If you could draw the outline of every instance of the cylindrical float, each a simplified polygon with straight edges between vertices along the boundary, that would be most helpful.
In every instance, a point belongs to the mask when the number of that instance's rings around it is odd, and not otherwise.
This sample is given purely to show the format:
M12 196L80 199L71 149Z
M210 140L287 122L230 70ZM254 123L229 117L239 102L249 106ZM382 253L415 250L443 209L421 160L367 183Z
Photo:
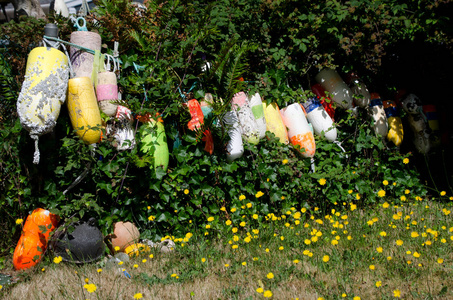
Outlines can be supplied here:
M99 108L108 116L115 116L118 106L117 104L112 103L112 101L118 101L118 90L116 74L113 72L107 71L98 73L98 83L96 87L96 93L97 99L99 103Z
M401 102L403 109L408 113L407 118L414 135L413 143L418 152L423 154L427 154L431 147L429 131L427 130L427 126L425 122L425 117L422 112L421 101L416 95L412 94L407 94Z
M162 117L156 116L157 121L151 117L147 117L147 121L140 128L140 150L153 158L154 163L153 165L155 170L160 167L165 171L167 170L169 162L169 152L165 130Z
M133 119L131 110L126 107L119 105L117 108L115 126L115 130L114 135L116 142L116 146L118 150L129 150L134 148L136 143L135 138L133 124Z
M65 54L55 48L45 47L39 47L33 49L30 53L27 60L25 79L22 86L17 102L17 110L21 124L25 129L29 131L30 135L35 141L35 151L33 163L39 163L40 156L38 146L38 137L51 131L55 125L60 112L61 104L65 103L68 84L69 73L68 60Z
M312 124L315 134L319 136L324 136L328 141L333 142L337 139L337 131L330 117L325 110L321 105L320 102L313 98L302 104L303 105L307 114L308 121Z
M324 108L333 121L334 121L335 110L332 105L332 100L326 96L325 91L325 89L318 83L313 85L312 86L311 88L313 92L318 98L318 100Z
M230 139L226 147L227 153L227 160L230 162L242 156L244 152L243 142L242 139L240 127L239 120L235 111L230 111L225 114L223 119L225 124L227 128Z
M77 135L87 144L97 143L101 136L101 125L102 123L100 113L93 86L89 77L77 77L69 80L68 89L68 110L73 127L76 131Z
M431 145L432 147L436 147L440 146L441 142L441 135L440 130L439 119L436 107L435 105L430 104L428 105L423 105L423 111L426 117L428 124L429 128L433 131L432 132L430 136L431 141Z
M372 117L374 121L374 125L373 125L375 133L383 137L387 136L388 130L388 123L382 101L379 94L377 93L372 93L370 94L371 98L369 109L370 107L369 113L371 117Z
M259 93L255 93L253 96L249 97L249 102L258 127L259 133L259 137L260 139L265 137L266 131L267 130L266 121L263 108L261 96L260 97Z
M401 119L398 114L395 102L391 100L383 101L383 106L387 117L389 130L388 129L387 139L392 142L398 147L400 146L403 140L404 132L402 123Z
M241 127L241 131L243 139L249 143L254 144L259 144L259 132L258 125L256 121L247 98L246 94L243 92L239 92L233 96L232 101L231 99L232 108L236 111L239 121Z
M280 142L284 144L288 144L288 136L286 127L283 122L278 105L275 103L268 104L264 102L263 105L264 114L266 121L267 131L272 132L278 139L279 137Z
M92 78L93 65L94 59L94 55L83 50L70 46L70 58L72 66L74 73L74 77L87 77ZM93 50L101 51L101 37L98 33L94 32L84 31L75 31L71 33L70 42L77 45ZM96 82L92 82L93 86Z
M286 107L281 110L282 118L285 125L288 129L288 136L292 145L296 146L300 146L299 151L305 158L314 157L316 148L314 137L311 131L302 108L297 102Z
M320 83L325 90L332 94L332 100L336 102L338 106L344 109L348 109L352 108L352 92L343 80L336 71L328 68L326 68L319 72L315 78L318 83Z
M46 210L39 208L33 211L27 218L24 225L21 236L14 252L13 259L13 265L16 270L27 269L34 266L39 263L47 247L47 241L48 243L50 233L55 229L58 224L59 218L55 215Z
M364 82L354 73L350 73L348 77L349 85L351 89L353 96L353 100L356 105L362 108L366 108L370 105L371 97L370 93Z
M195 99L193 99L184 104L189 108L189 112L191 116L191 120L188 123L188 128L193 131L200 129L202 124L204 124L204 117L202 109L200 103ZM204 150L212 155L214 148L214 144L212 135L209 129L206 129L203 133L202 141L205 141L205 146Z

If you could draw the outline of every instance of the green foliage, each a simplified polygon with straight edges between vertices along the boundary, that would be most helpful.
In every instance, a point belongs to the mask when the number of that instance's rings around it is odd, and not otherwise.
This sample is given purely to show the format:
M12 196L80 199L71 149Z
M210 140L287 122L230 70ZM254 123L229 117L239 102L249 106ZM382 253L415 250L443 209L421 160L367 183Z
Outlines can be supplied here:
M140 226L144 237L157 238L169 233L179 236L192 227L202 231L206 218L214 214L238 222L244 213L252 215L295 206L299 207L328 209L333 203L347 200L364 206L377 201L377 192L383 187L391 198L407 188L423 194L415 169L402 163L403 156L396 151L387 149L382 140L374 135L369 119L362 110L356 118L345 112L338 114L339 138L347 153L342 152L337 145L317 138L316 172L312 174L309 160L303 159L292 146L283 145L271 134L258 145L245 145L245 155L231 163L227 162L224 149L227 142L226 130L219 120L229 109L229 99L238 91L260 92L267 102L276 102L281 106L303 100L301 88L311 84L310 77L322 67L342 65L343 70L359 69L369 75L378 70L385 48L402 38L412 39L421 36L430 42L451 44L450 33L444 28L448 18L440 13L445 1L439 1L423 10L415 9L422 4L413 1L402 5L395 1L356 1L316 3L312 1L217 1L213 3L176 1L162 2L146 1L147 10L137 9L126 0L118 1L100 0L88 24L89 30L97 30L103 39L103 51L112 54L113 42L118 40L122 66L119 84L125 104L137 114L161 112L171 153L169 171L155 170L147 157L136 148L129 151L117 151L110 143L112 138L108 137L96 147L84 145L73 133L66 110L63 108L54 132L40 139L42 157L40 166L32 165L32 143L26 131L22 129L15 113L15 103L25 71L26 55L40 42L45 22L32 19L22 19L19 23L11 22L1 26L2 38L11 42L1 53L1 67L8 66L0 75L0 88L11 87L9 92L1 95L2 113L0 165L1 181L0 211L7 216L6 225L15 231L15 218L24 218L35 208L40 206L50 209L69 221L73 218L97 217L105 234L111 232L112 224L118 220L135 222ZM197 135L186 128L189 115L182 103L194 97L201 100L206 92L214 94L214 117L203 126L214 132L215 150L212 156L206 153ZM70 20L50 17L60 28L60 37L68 42L71 29ZM70 186L81 174L86 175L78 185ZM173 146L177 137L183 141L180 147ZM392 185L382 187L382 180L388 180ZM202 72L208 61L212 67ZM326 179L326 185L319 185L320 179ZM248 200L238 200L242 194Z

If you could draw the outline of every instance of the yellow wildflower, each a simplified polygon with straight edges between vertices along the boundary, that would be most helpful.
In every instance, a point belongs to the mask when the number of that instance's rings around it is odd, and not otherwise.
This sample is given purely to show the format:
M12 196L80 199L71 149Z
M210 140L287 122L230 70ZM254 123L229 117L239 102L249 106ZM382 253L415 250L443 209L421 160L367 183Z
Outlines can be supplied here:
M380 190L378 193L378 196L382 198L383 197L385 197L386 193L384 190Z
M409 159L408 158L404 158L403 161L404 164L408 164L409 163Z
M95 284L85 284L84 287L89 293L94 293L92 292L96 291L97 288Z
M326 179L322 178L320 179L319 180L319 184L322 186L326 184Z
M134 295L134 299L141 299L143 297L142 293L137 293Z
M56 257L54 257L54 261L53 259L54 263L58 264L62 261L62 257L60 256Z
M264 193L260 191L258 191L255 195L256 198L259 198L264 195Z
M185 189L184 191L184 195L185 193L186 195L189 194L189 190L187 189Z

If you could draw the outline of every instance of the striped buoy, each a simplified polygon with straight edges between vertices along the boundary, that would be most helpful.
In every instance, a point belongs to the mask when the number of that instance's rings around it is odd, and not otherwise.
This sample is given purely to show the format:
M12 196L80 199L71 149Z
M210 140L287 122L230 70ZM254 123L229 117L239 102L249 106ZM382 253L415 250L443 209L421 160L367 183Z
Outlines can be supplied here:
M46 250L50 234L56 227L59 221L59 217L41 208L37 208L27 218L24 225L21 236L14 251L13 260L13 265L16 270L21 270L31 268L40 262Z
M38 140L40 136L51 131L55 125L60 112L61 105L65 102L69 75L69 69L67 56L62 52L54 48L48 47L37 47L32 50L28 56L25 77L17 102L17 110L21 124L25 129L29 131L31 137L35 142L35 150L33 163L38 164L40 159L40 154L38 146Z
M352 108L352 93L350 89L336 71L332 69L326 68L319 72L315 78L317 82L321 84L322 87L332 95L332 100L336 102L338 106L344 109L348 109Z
M96 98L93 85L92 86L91 78L87 77L79 77L75 78L69 79L68 88L68 102L67 102L70 119L74 129L79 137L87 144L97 143L100 139L101 135L101 126L102 122L99 109Z
M245 141L251 144L259 144L259 129L246 95L244 92L239 92L234 95L231 101L233 110L236 111L241 129L242 136Z
M403 109L408 113L407 118L414 135L413 143L418 152L422 154L427 154L431 148L430 137L422 110L421 103L420 99L416 95L412 94L407 94L401 102Z
M96 87L96 91L97 99L99 103L99 108L108 116L115 116L118 106L117 104L112 103L112 101L118 101L118 90L116 74L113 72L108 71L106 72L102 72L98 73L98 83Z
M199 130L204 123L204 117L202 109L200 103L195 99L193 99L184 104L189 108L189 112L191 116L191 120L188 123L188 128L193 131ZM204 150L212 155L214 148L214 144L212 135L209 129L206 129L203 133L202 141L205 141L205 146Z
M226 147L227 155L227 160L230 162L242 156L244 152L243 142L242 139L240 127L239 120L235 111L228 111L224 116L223 120L227 128L229 137L230 139Z
M332 100L326 96L325 91L325 89L318 83L313 85L312 86L311 88L313 92L318 98L318 100L324 108L333 121L334 121L335 110L332 105Z
M169 162L169 152L165 130L162 118L157 115L155 120L148 115L144 121L144 125L140 126L140 150L145 153L152 157L154 162L153 165L155 170L160 167L165 171L167 170Z
M398 114L395 102L391 100L383 100L383 106L387 117L389 130L388 129L387 139L392 142L398 147L400 146L403 140L404 132L402 123L401 119Z
M70 46L70 58L72 66L74 73L74 77L87 77L92 78L94 59L94 55L83 50ZM98 33L94 32L86 31L75 31L71 33L70 40L71 43L96 51L101 51L101 37ZM96 84L93 80L92 85Z
M258 127L259 133L259 138L261 139L265 137L266 131L267 130L266 121L263 108L262 101L261 97L259 93L255 93L253 96L249 96L249 102Z
M286 127L283 122L278 105L275 103L268 104L264 102L263 105L264 114L266 121L267 130L273 133L279 139L281 143L285 144L289 144L287 131Z
M370 105L371 97L370 93L364 82L354 73L351 73L348 77L349 85L351 89L353 96L354 103L358 106L362 108L366 108Z
M113 135L116 141L116 146L118 150L129 150L134 148L136 144L134 132L134 128L132 127L133 119L131 110L126 107L122 106L117 107L115 126L115 131Z
M374 122L374 123L373 127L376 134L379 135L383 137L387 136L388 132L388 123L383 105L382 101L379 94L377 93L371 93L370 95L371 99L369 107L369 113L372 118L373 118Z
M333 142L337 139L337 131L332 120L325 110L321 105L319 101L311 97L307 102L303 103L307 116L308 121L312 124L315 134L319 136L324 136L328 141Z
M303 157L310 158L314 156L316 148L314 137L311 131L306 118L303 111L301 107L297 102L286 107L281 110L282 118L285 125L288 129L288 136L290 141L292 145L300 147L299 150Z

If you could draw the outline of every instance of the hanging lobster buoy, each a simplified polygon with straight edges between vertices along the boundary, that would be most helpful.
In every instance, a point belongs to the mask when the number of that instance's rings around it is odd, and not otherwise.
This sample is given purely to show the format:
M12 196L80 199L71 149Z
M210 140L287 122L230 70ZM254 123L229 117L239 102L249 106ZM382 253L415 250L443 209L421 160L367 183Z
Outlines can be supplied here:
M102 123L100 113L93 86L89 77L78 77L76 78L69 79L68 88L68 109L72 125L78 136L87 144L97 143L100 139L101 135L101 125Z
M97 101L99 102L99 106L100 110L110 117L115 116L118 106L117 104L112 103L112 101L118 101L118 90L116 74L113 72L108 71L106 72L102 72L98 73L98 83L96 87L96 91Z
M332 100L336 102L338 106L342 107L344 109L348 109L352 108L352 92L343 80L336 71L328 68L326 68L319 72L315 78L318 83L320 83L323 88L327 91L332 94Z
M94 61L94 54L85 51L72 46L70 48L70 58L74 74L74 77L88 77L94 79L92 77ZM70 40L71 43L80 46L96 51L101 51L101 37L98 33L94 32L86 31L86 23L84 19L80 18L84 22L83 26L79 27L78 20L76 24L80 31L75 31L71 33ZM93 85L98 82L91 81Z
M429 104L431 105L423 105L423 111L425 115L428 122L428 125L432 132L430 136L431 138L431 145L434 147L440 146L441 142L440 130L438 113L435 105Z
M184 104L188 106L190 114L192 118L188 124L188 128L193 131L200 129L202 124L204 124L204 117L202 109L199 102L195 99L193 99ZM205 146L204 150L212 155L214 148L214 144L212 135L209 129L206 129L203 133L202 141L205 141Z
M326 96L325 91L325 89L318 83L314 84L311 88L313 92L318 98L319 101L333 121L334 121L334 118L335 110L332 105L332 100Z
M33 163L38 164L40 159L40 155L38 147L38 140L40 136L51 131L55 125L60 112L61 104L65 103L66 97L67 85L69 74L68 59L64 53L54 48L48 47L37 47L32 50L28 56L25 77L17 102L17 110L21 124L25 129L29 131L31 137L35 142L35 150Z
M337 139L337 131L330 117L325 110L321 105L320 102L313 98L302 104L307 114L307 118L310 123L313 127L315 134L319 136L324 136L328 141L333 142Z
M116 146L118 150L129 150L134 148L136 143L135 139L134 130L132 126L134 119L133 119L131 110L123 106L118 106L116 114L115 131L113 135L116 141Z
M370 105L371 97L370 93L364 82L354 73L350 73L347 80L353 95L353 100L356 105L362 108L366 108Z
M275 103L268 104L263 101L262 107L263 105L264 114L266 121L267 131L273 132L275 136L279 138L280 142L284 144L288 144L288 136L286 127L283 122L278 105Z
M389 126L387 137L388 140L391 141L398 147L400 146L403 140L404 132L402 123L401 119L398 114L395 102L391 100L383 101L383 105L386 115L388 122L388 128Z
M165 130L162 118L158 115L156 115L157 120L156 120L148 115L145 120L142 120L145 124L140 127L140 134L141 138L140 143L140 150L154 158L154 170L160 167L165 171L167 170L169 162L169 152Z
M411 128L414 134L414 138L413 142L418 152L422 154L427 154L431 148L430 141L430 136L425 121L425 117L422 112L421 101L415 94L409 94L404 97L402 101L401 101L403 109L408 113L408 120Z
M15 249L13 257L13 264L15 269L18 270L27 269L36 265L41 260L46 249L50 234L56 227L59 221L59 217L41 208L37 208L27 218L24 225L21 236Z
M315 154L316 147L314 137L312 131L311 131L303 111L301 107L297 102L286 107L281 110L282 118L285 125L288 129L288 136L290 141L292 145L296 146L300 146L299 152L306 158L313 157Z
M226 113L224 116L223 120L227 128L230 139L226 147L227 155L227 160L230 162L242 156L244 152L243 142L242 139L240 127L239 120L235 111L234 110Z
M249 97L249 102L258 127L259 133L259 138L261 139L265 137L266 131L267 130L266 121L263 108L261 96L260 97L259 93L255 93L253 96Z
M259 132L258 125L256 121L246 95L244 92L239 92L233 96L232 101L232 108L236 111L239 121L241 127L241 131L243 139L249 143L254 144L259 144Z
M381 136L383 137L387 136L388 132L388 123L383 105L382 101L379 94L377 93L371 93L370 95L371 97L369 114L373 118L374 122L374 130L376 134Z

